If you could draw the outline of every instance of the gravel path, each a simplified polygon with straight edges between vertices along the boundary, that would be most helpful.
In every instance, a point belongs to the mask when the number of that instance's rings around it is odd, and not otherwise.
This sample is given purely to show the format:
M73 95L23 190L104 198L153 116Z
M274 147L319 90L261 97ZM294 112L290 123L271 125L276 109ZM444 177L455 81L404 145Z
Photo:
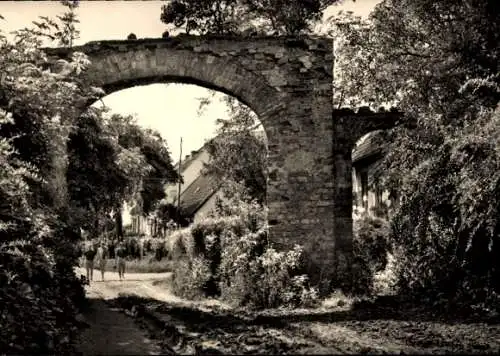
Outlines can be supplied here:
M79 345L78 350L83 355L156 355L161 354L161 348L155 342L148 338L146 332L142 330L135 324L133 319L127 316L123 313L112 309L102 300L96 299L91 299L91 311L85 315L85 321L91 326L83 331Z

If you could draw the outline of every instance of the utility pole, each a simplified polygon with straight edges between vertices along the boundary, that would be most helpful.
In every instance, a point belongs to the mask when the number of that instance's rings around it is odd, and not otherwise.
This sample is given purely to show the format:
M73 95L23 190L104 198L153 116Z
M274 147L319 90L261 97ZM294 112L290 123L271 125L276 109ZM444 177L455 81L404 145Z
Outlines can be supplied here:
M182 153L182 136L180 139L180 152L178 170L178 176L179 180L178 185L178 189L177 208L178 222L180 222L180 206L181 186L181 173Z

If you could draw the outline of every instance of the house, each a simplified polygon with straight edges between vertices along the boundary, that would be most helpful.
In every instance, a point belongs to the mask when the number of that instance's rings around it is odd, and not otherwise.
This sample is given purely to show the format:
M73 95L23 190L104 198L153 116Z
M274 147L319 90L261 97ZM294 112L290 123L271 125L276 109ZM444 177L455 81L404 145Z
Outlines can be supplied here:
M220 196L218 184L217 180L213 176L201 174L205 164L209 162L210 157L207 147L207 143L197 151L193 151L182 160L180 171L183 180L180 184L180 209L183 216L187 217L193 221L197 221L208 213L215 207L216 197ZM131 220L130 228L133 233L142 234L146 236L155 236L158 232L159 225L157 220L154 216L144 217L139 212L139 208L140 202L136 202L136 205L130 210ZM165 184L165 191L166 196L162 202L177 206L179 190L179 183L174 184ZM179 168L179 162L174 167L177 172Z
M397 202L396 198L392 196L388 192L381 189L377 179L381 174L382 167L381 160L385 152L381 139L382 131L378 130L370 133L364 136L357 142L352 154L353 170L353 210L354 214L359 214L365 212L371 215L379 217L387 218L390 214L391 209Z
M183 181L180 185L180 210L183 215L195 221L197 221L208 213L215 207L216 197L220 195L219 188L217 180L214 176L202 174L205 164L209 162L210 156L207 147L208 143L196 151L192 151L191 154L186 156L181 165L181 174ZM179 184L169 184L165 187L167 196L165 199L166 203L178 205ZM179 169L178 162L174 168Z

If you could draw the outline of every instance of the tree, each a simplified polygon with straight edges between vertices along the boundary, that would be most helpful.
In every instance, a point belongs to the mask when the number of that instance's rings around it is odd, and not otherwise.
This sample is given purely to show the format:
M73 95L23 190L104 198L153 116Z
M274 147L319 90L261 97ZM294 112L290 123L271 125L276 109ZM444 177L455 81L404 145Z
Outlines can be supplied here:
M329 6L339 1L333 0L244 0L243 3L249 13L254 14L253 20L258 24L257 26L266 29L268 33L288 35L296 35L305 32L311 32L312 25L320 21L324 10Z
M56 15L59 22L53 20L45 16L40 16L38 21L33 21L33 24L37 27L30 29L26 29L23 31L27 31L38 37L45 38L53 41L57 41L57 44L62 47L72 47L75 40L80 38L79 37L80 32L77 27L79 21L75 11L79 6L79 0L63 0L59 2L68 9L61 15Z
M163 23L172 24L177 27L185 26L186 32L189 33L193 30L203 33L214 33L223 34L232 33L237 30L238 24L236 20L237 0L213 0L209 1L195 0L188 1L180 0L174 0L163 6L160 18Z
M341 36L340 45L336 47L337 65L340 75L338 84L343 90L335 98L339 106L347 104L356 105L364 101L375 107L389 103L397 104L404 113L409 124L395 129L388 133L386 141L390 142L385 162L387 173L383 180L387 188L397 190L401 198L400 207L392 220L393 236L400 260L400 284L407 291L422 295L440 295L473 302L494 300L494 295L500 291L498 282L499 224L498 216L500 183L497 173L500 161L496 147L498 143L498 111L493 112L500 98L500 78L498 64L500 52L500 11L491 0L432 1L387 0L378 4L367 23L348 15L333 24L335 33Z
M228 112L228 119L217 119L217 135L207 145L211 158L205 166L204 174L213 174L221 184L229 180L243 184L252 198L264 204L266 195L267 163L267 140L261 124L256 115L250 108L244 105L234 98L229 96L224 96L221 101L226 105ZM210 102L210 98L203 98L199 105L201 109Z
M73 125L77 108L88 100L95 99L96 90L84 84L79 76L89 62L83 53L73 53L69 60L59 62L59 67L47 67L40 38L29 31L20 31L11 42L0 31L0 239L0 278L2 285L0 289L1 308L0 348L4 353L57 354L73 354L74 331L77 327L76 316L84 300L84 290L74 271L77 258L74 247L78 236L68 229L65 171L67 165L66 138Z
M141 152L145 157L146 160L153 168L143 180L141 194L143 202L143 214L147 215L155 209L162 199L166 197L164 187L166 183L174 183L178 182L179 177L173 166L169 150L166 142L162 137L159 132L149 129L143 129L144 134L141 148Z
M68 185L71 205L73 209L72 218L80 218L75 224L90 231L94 237L100 232L100 223L101 217L109 213L116 208L117 201L121 202L129 193L130 187L133 183L130 176L125 174L126 168L119 165L119 147L114 143L113 136L108 135L100 110L91 109L80 117L77 123L77 129L69 136L68 151L70 162L67 172ZM136 157L137 165L142 165L141 157Z
M124 116L115 114L105 118L105 110L92 108L79 119L78 128L70 137L69 146L71 161L68 171L68 178L72 200L75 208L83 215L85 224L96 236L100 231L100 221L102 217L113 212L116 220L117 234L122 237L121 209L124 202L134 200L140 196L142 212L145 215L151 212L164 196L164 184L177 181L177 175L173 168L167 145L159 133L140 127L132 116Z
M252 27L258 28L259 32L286 35L296 35L302 32L310 32L312 24L320 19L325 8L339 1L336 0L226 0L174 0L163 6L160 18L162 22L179 27L185 27L186 32L196 31L201 34L232 34L241 33L245 28Z
M172 222L178 226L185 227L189 225L190 219L182 214L182 211L178 211L177 205L161 201L154 212L154 217L158 220L159 224L159 228L164 231L168 229L172 228Z

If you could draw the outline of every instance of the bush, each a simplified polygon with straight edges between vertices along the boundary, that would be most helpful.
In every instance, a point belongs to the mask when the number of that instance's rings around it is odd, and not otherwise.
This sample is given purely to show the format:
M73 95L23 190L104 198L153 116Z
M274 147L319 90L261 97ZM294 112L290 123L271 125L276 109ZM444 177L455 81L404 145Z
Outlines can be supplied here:
M307 276L297 274L301 267L301 251L300 247L288 252L278 252L269 246L265 221L265 208L243 198L241 194L234 194L232 199L219 203L217 210L212 216L194 224L191 228L171 236L170 244L173 250L179 250L175 255L179 260L175 265L175 292L183 296L196 295L202 291L204 295L213 296L220 295L223 299L236 306L248 306L262 308L284 306L308 306L317 301L317 290L309 287Z
M32 202L38 198L36 189L31 189L27 182L38 182L37 170L30 164L24 163L13 157L13 148L10 141L0 138L0 159L2 166L0 174L0 234L0 351L5 354L74 354L73 345L78 330L76 316L79 307L84 307L85 296L82 280L78 280L72 268L77 258L72 237L67 230L63 228L62 217L55 214L49 206L38 206ZM4 128L4 124L10 122L8 114L0 109L0 129Z
M396 267L397 260L397 256L394 252L388 254L387 259L387 263L385 269L376 273L373 278L373 294L378 295L394 295L397 291L397 287L398 279Z
M391 246L389 241L390 235L390 230L389 223L385 220L368 215L364 215L354 221L353 252L354 256L352 274L351 278L353 282L349 292L354 295L371 295L375 293L374 284L375 273L383 271L386 267L388 254L391 250Z
M265 231L260 231L239 237L230 233L226 237L223 252L222 263L219 270L222 298L234 305L241 306L249 306L259 308L271 308L281 306L295 307L300 306L310 306L318 300L318 294L315 288L309 288L307 275L296 275L300 266L301 248L297 246L294 250L286 252L279 252L266 245L267 240Z
M391 221L392 232L391 240L395 247L396 269L399 291L419 303L454 305L459 309L481 305L499 308L497 300L500 289L500 152L498 145L500 138L500 106L494 112L478 104L478 113L454 116L450 123L445 117L422 120L412 132L399 128L387 160L388 171L387 186L398 189L400 204ZM461 108L457 113L465 112Z
M241 236L245 231L245 224L243 219L233 216L219 217L206 218L199 222L194 224L191 231L198 254L202 254L209 262L210 271L212 276L206 286L205 291L209 296L216 296L220 295L220 290L218 272L222 257L222 251L221 240L223 235L231 232L237 236Z
M476 288L484 282L473 275L467 275L465 266L452 256L455 252L457 239L454 232L433 213L425 217L419 217L422 237L417 234L410 234L411 230L407 231L400 230L402 220L396 219L394 223L394 239L399 242L395 250L396 263L394 267L398 278L397 285L399 291L404 292L413 299L429 303L439 302L439 300L449 302L453 300L470 303L476 300L485 300L486 296L477 295L488 289Z
M72 344L78 330L75 317L78 312L76 306L81 304L84 299L84 292L81 280L77 280L72 268L60 263L56 263L50 251L40 246L35 246L29 243L12 245L3 247L0 256L0 311L2 317L0 331L0 349L9 354L65 354L73 351Z
M212 276L210 272L208 261L201 257L196 257L191 260L186 259L182 259L176 262L173 278L173 283L172 287L175 294L188 299L198 299L204 296L205 294L204 290L206 285Z
M193 257L194 246L194 242L192 237L190 228L185 228L176 231L171 234L166 240L165 245L169 255L173 260L178 260L183 258L187 258L188 256Z

